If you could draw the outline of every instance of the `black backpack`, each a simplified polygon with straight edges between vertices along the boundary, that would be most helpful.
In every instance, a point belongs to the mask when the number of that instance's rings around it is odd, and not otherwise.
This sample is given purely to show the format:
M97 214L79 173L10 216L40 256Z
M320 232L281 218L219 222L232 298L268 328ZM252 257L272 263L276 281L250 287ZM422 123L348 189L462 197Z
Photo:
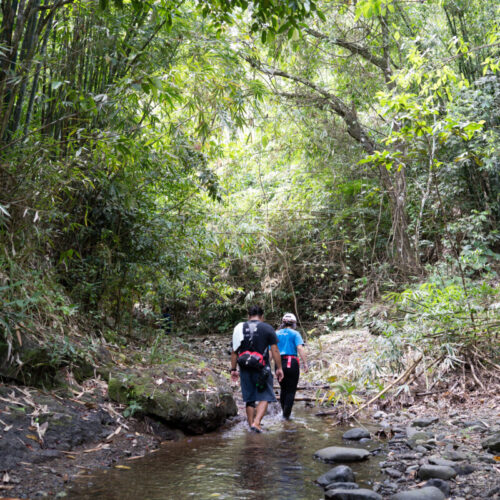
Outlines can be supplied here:
M267 347L263 354L256 351L253 344L253 340L257 327L258 323L253 323L245 322L243 326L243 340L239 349L239 353L237 361L238 365L242 368L253 370L260 370L266 366L264 357L267 351Z

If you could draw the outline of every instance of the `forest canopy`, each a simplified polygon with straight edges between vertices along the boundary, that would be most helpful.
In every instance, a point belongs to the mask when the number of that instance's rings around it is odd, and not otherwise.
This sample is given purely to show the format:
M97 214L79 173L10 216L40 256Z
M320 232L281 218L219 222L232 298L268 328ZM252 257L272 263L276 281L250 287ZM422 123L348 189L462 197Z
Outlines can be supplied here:
M185 1L1 0L0 35L0 261L1 330L10 344L21 323L37 332L70 329L73 321L89 318L99 326L105 317L117 328L131 328L138 308L154 317L169 309L181 329L224 332L239 318L250 300L263 303L274 320L286 309L297 314L305 331L332 326L341 313L349 314L389 292L397 303L416 293L411 307L424 307L437 283L450 309L462 311L476 334L481 313L472 311L495 302L495 276L498 270L500 200L499 107L500 103L499 4L493 0L436 0L417 3L394 0ZM427 282L425 298L411 286ZM458 285L461 297L450 293Z

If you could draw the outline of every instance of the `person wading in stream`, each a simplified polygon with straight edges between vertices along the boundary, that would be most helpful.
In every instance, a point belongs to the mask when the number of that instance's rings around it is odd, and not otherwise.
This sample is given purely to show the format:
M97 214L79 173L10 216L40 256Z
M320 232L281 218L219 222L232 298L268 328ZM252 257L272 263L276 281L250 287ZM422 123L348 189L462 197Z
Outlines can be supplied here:
M296 316L291 313L287 313L283 316L280 328L276 333L278 338L278 348L280 352L282 365L284 376L280 383L281 390L280 397L280 402L283 412L283 416L286 420L290 418L299 379L300 371L299 354L302 362L304 372L308 372L308 365L303 340L300 334L296 329Z
M264 313L260 306L251 306L248 311L248 321L240 323L234 328L233 336L230 373L232 382L237 382L239 375L243 400L246 404L246 415L251 430L255 432L262 432L261 421L267 411L268 403L276 401L273 388L273 377L269 361L269 350L275 362L277 380L281 381L283 377L280 354L277 345L277 337L273 328L268 324L262 321Z

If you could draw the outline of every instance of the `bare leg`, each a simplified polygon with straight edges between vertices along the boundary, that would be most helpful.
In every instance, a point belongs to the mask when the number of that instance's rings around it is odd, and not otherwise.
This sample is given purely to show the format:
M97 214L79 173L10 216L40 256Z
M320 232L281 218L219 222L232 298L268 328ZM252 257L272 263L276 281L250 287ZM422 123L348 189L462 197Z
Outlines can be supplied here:
M261 428L260 426L262 418L263 418L267 411L268 406L268 402L266 401L262 401L258 403L256 410L255 417L252 424L250 424L260 430Z
M247 406L246 409L247 420L250 427L251 427L255 418L256 410L256 408L251 406Z

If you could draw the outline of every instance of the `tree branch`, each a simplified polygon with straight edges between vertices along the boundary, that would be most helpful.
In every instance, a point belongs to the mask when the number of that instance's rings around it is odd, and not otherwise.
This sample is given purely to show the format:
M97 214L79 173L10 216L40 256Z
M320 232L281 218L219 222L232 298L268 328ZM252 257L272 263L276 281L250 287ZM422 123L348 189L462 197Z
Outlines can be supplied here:
M367 48L355 42L350 42L346 40L337 38L332 38L314 29L309 28L305 30L305 32L316 38L327 41L333 44L349 50L351 53L356 54L375 65L385 73L387 68L385 59L374 54Z

